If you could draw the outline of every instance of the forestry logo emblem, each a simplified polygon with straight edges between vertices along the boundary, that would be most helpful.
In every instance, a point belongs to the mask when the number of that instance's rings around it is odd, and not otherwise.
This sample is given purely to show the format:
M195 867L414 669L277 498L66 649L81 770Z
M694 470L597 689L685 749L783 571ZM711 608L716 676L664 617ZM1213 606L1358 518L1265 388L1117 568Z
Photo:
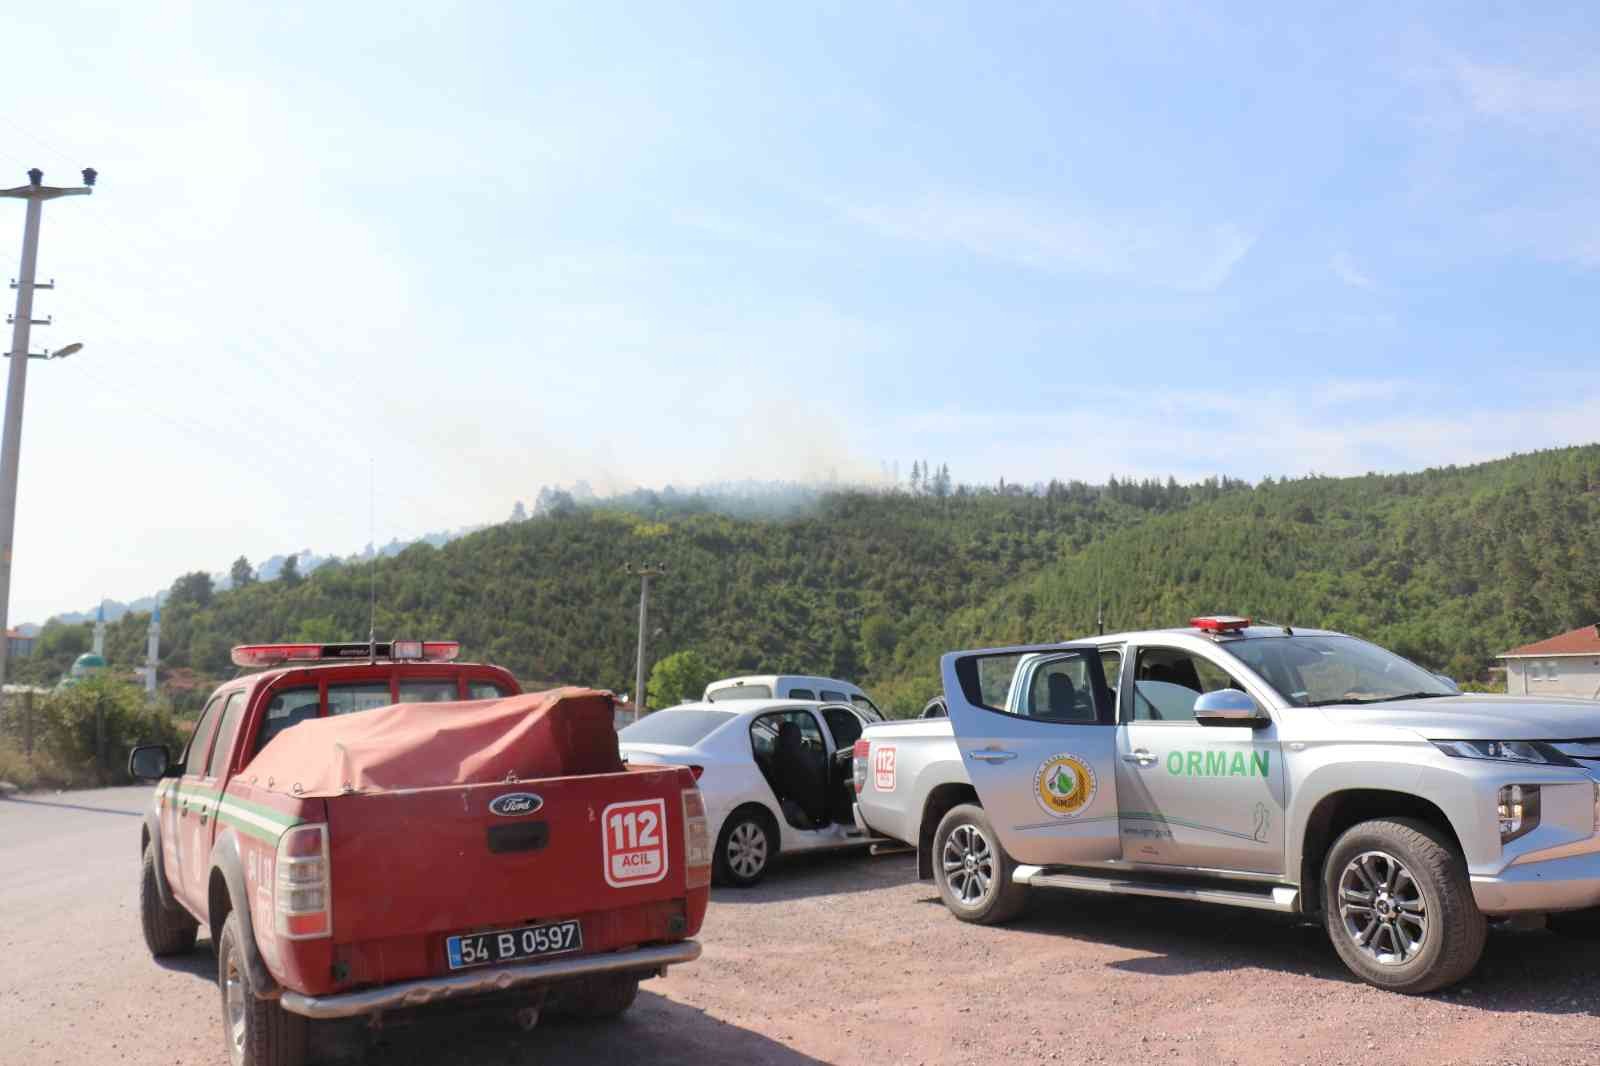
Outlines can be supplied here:
M1069 817L1077 815L1091 804L1097 788L1096 776L1087 759L1073 754L1063 753L1052 756L1039 767L1034 778L1036 797L1041 807L1053 817Z

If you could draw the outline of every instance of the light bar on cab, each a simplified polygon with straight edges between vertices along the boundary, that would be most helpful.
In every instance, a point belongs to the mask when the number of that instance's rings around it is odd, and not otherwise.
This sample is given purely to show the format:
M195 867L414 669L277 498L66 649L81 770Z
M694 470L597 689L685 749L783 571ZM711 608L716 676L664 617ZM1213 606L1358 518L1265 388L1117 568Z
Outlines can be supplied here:
M460 643L455 641L424 641L402 640L376 643L356 642L325 644L254 644L237 646L232 649L231 657L234 664L243 667L266 667L291 662L346 661L370 658L405 661L451 662L460 655Z
M1251 625L1251 618L1236 616L1203 616L1190 619L1190 625L1205 632L1218 633L1231 633L1241 631Z

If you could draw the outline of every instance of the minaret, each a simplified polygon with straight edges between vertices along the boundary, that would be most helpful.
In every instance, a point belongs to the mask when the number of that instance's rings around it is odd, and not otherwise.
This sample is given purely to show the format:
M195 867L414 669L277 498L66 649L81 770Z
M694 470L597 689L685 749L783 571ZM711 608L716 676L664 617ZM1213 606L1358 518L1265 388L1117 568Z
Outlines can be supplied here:
M160 626L160 604L158 598L153 610L148 632L147 663L144 671L147 695L154 697L156 689Z
M104 641L106 624L105 620L104 601L102 600L97 610L97 615L93 635L93 654L100 657L104 658Z

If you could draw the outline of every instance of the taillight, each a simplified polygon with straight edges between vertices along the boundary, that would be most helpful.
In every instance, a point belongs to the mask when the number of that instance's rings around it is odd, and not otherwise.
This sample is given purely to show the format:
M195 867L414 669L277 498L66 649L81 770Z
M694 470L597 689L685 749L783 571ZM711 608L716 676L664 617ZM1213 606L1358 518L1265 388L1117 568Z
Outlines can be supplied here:
M684 820L686 887L691 889L705 887L711 881L712 847L703 796L698 787L682 790L682 800Z
M855 792L859 795L864 789L867 777L867 765L870 752L870 742L866 739L859 739L854 742L852 766L853 772L853 784Z
M331 936L331 874L326 823L297 826L286 831L278 841L273 898L277 934L292 941Z
M688 768L696 782L699 781L704 771L704 767L700 765L689 765Z

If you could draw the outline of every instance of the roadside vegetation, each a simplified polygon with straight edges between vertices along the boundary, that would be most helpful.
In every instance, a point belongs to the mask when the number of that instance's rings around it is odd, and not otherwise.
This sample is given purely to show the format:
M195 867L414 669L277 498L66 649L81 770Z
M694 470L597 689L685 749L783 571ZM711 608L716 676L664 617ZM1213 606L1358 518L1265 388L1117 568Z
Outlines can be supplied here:
M71 788L130 783L126 770L127 757L134 746L145 743L164 743L176 751L191 724L178 722L167 705L148 703L142 689L124 680L97 675L45 694L35 694L30 707L19 694L10 696L0 714L0 779L23 788Z
M500 524L438 547L422 543L374 563L340 563L218 592L203 572L177 580L163 608L163 685L176 709L190 714L215 681L233 675L228 649L239 641L365 639L373 565L377 566L376 630L382 635L460 638L470 656L506 665L532 687L573 682L632 690L638 586L622 566L646 558L669 569L652 587L650 651L656 663L691 650L710 673L807 672L856 679L894 713L913 714L937 687L937 655L958 645L1063 639L1092 632L1102 597L1107 630L1178 624L1197 612L1227 610L1294 625L1337 628L1369 638L1468 683L1488 684L1495 653L1600 619L1600 445L1400 475L1241 481L958 485L943 468L897 491L819 493L770 514L744 503L724 514L716 497L667 492L577 503L561 494L532 518ZM34 660L16 663L18 679L54 680L88 644L90 626L47 625ZM142 662L148 614L127 615L109 627L106 651L114 668ZM663 698L681 697L695 686L666 678L661 680Z

